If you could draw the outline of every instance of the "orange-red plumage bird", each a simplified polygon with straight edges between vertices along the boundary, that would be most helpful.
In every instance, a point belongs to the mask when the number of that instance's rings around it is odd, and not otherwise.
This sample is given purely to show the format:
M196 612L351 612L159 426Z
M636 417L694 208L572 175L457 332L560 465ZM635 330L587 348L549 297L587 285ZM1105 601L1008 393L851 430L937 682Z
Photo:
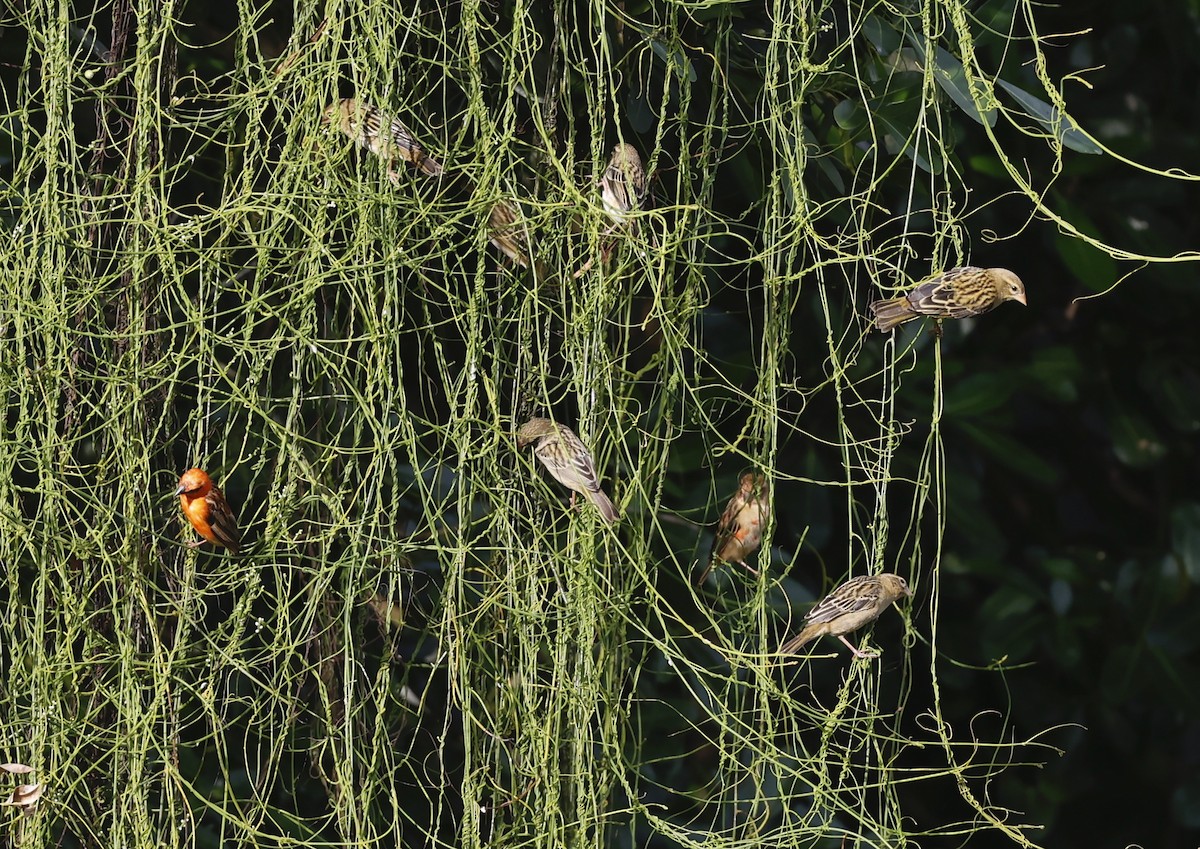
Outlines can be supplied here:
M207 473L198 468L191 468L181 476L176 493L179 497L182 511L195 530L210 542L228 549L235 555L240 551L241 537L234 515L220 489L215 486ZM188 544L194 547L201 545L199 540Z

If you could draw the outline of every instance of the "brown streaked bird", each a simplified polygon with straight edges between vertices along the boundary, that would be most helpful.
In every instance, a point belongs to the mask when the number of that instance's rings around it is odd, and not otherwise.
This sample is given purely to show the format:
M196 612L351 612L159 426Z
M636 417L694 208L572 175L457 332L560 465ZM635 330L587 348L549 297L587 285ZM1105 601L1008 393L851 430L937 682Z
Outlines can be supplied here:
M903 323L924 316L955 319L982 315L1008 300L1027 305L1024 285L1015 273L1007 269L964 266L953 268L919 284L906 294L897 297L873 301L869 306L879 330L886 332Z
M444 171L440 163L428 155L409 129L398 119L354 98L345 98L327 106L323 114L323 121L333 126L354 141L358 146L371 152L384 161L388 168L388 176L394 182L399 181L399 175L393 166L398 161L407 161L429 176L438 176Z
M241 537L234 515L220 489L215 486L207 473L198 468L191 468L181 476L175 494L179 496L182 511L195 530L210 542L228 549L235 555L240 551ZM199 540L188 543L190 547L197 547L202 544Z
M499 200L491 208L488 224L490 242L507 256L522 267L529 267L529 238L526 224L518 209L511 201Z
M762 474L747 472L739 477L739 489L730 499L717 525L708 563L696 584L702 584L717 562L738 563L756 577L759 573L745 561L760 548L764 526L770 516L770 484Z
M647 193L647 176L639 154L631 144L621 143L614 147L609 162L601 179L600 184L603 204L608 215L616 224L622 224L629 220L631 213L641 208Z
M537 457L553 477L572 491L571 502L573 507L576 493L582 494L596 506L607 523L612 524L618 519L615 507L601 488L593 460L588 450L572 430L548 419L535 417L523 424L519 429L516 436L517 448L522 449L531 444Z
M849 580L839 586L812 608L804 617L805 625L798 635L781 646L780 651L786 654L793 653L807 643L824 635L835 636L849 648L857 658L870 658L879 656L877 651L858 649L844 636L870 623L899 598L912 595L904 578L892 573L883 573L875 576L860 576Z

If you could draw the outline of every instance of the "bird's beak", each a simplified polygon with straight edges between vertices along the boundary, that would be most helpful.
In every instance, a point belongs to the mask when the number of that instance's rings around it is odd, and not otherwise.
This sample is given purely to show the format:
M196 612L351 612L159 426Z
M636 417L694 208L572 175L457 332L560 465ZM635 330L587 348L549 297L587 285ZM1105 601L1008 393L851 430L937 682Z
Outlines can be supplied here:
M1013 297L1013 300L1020 302L1023 305L1027 306L1027 301L1025 293L1021 293Z
M185 490L184 485L180 484L174 493L175 497L181 495Z

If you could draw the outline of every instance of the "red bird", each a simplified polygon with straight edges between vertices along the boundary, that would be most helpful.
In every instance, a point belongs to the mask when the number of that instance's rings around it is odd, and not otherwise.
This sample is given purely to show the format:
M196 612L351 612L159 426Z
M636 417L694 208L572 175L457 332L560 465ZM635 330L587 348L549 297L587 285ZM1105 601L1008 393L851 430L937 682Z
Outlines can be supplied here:
M226 547L232 554L238 554L242 540L234 515L220 489L215 486L207 473L198 468L191 468L181 476L175 494L179 496L182 511L196 531L215 545ZM198 547L202 542L192 541L189 546Z

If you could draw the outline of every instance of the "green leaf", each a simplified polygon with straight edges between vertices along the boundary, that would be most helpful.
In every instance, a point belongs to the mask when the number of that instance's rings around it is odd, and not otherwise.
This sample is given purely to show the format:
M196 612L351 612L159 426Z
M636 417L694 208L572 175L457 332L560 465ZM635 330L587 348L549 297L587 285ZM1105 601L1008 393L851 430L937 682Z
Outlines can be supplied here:
M1050 557L1043 560L1041 564L1042 568L1051 578L1069 583L1077 582L1080 578L1081 571L1075 561L1061 557Z
M902 41L901 35L892 27L884 23L881 19L874 15L868 15L862 26L862 33L881 56L886 56L898 49Z
M630 26L639 33L648 41L653 52L668 70L673 73L681 79L686 77L689 82L697 81L697 75L691 62L684 50L679 47L669 47L656 37L659 31L639 24L635 21L630 21Z
M997 111L994 107L981 111L972 94L971 88L963 64L945 49L935 45L933 64L933 78L962 111L978 123L994 127L997 119ZM909 32L908 39L921 56L922 62L927 63L929 56L923 41L917 38L915 34Z
M826 156L819 156L815 158L817 166L838 192L844 194L846 190L844 181L840 171L833 160Z
M650 132L654 127L657 120L657 116L650 104L641 92L632 90L627 99L627 113L629 121L636 133L643 134Z
M650 44L653 51L668 69L681 79L686 78L690 82L694 83L697 79L697 74L690 60L681 48L670 48L656 39L650 38Z
M1117 263L1110 255L1076 236L1060 233L1055 236L1055 246L1063 262L1073 273L1079 281L1093 291L1105 291L1115 283L1119 273ZM1102 233L1083 207L1056 192L1054 202L1060 213L1084 235L1098 239Z
M934 63L934 79L939 85L963 111L980 124L994 127L997 119L997 111L993 106L982 111L973 96L964 67L960 61L941 47L936 47Z
M1055 613L1060 616L1065 615L1070 608L1073 598L1072 588L1070 584L1060 579L1054 579L1050 585L1050 596L1051 606Z
M1031 382L1036 384L1057 400L1064 402L1073 402L1078 399L1079 394L1077 382L1083 373L1077 354L1072 348L1061 345L1038 350L1025 370Z
M903 152L923 170L929 173L938 174L944 170L944 162L941 149L928 144L924 146L924 152L918 150L918 141L931 139L928 134L916 132L915 128L918 115L919 103L910 102L881 105L870 109L873 119L884 128L884 141L891 153Z
M865 125L865 112L860 102L853 100L842 100L834 109L833 116L835 123L844 130L853 131L860 129Z
M1200 504L1189 502L1178 505L1171 513L1171 531L1172 549L1182 565L1186 573L1193 583L1200 582Z
M1200 776L1191 775L1186 777L1174 790L1171 800L1171 808L1175 821L1180 823L1183 827L1192 830L1200 828Z
M1007 403L1012 393L1012 383L993 372L983 372L974 374L948 388L945 393L943 409L945 416L977 416L994 410Z
M806 148L806 155L809 161L813 161L840 194L845 192L845 185L841 174L831 156L822 154L820 145L812 131L805 124L802 137Z
M994 429L983 427L965 419L958 419L953 421L956 427L964 432L986 452L1013 470L1042 484L1051 485L1057 482L1059 475L1058 470L1052 466L1013 437Z
M1094 292L1106 291L1117 280L1118 272L1116 261L1107 253L1076 237L1066 234L1060 233L1055 235L1055 246L1062 261L1070 269L1077 279ZM1078 227L1080 221L1074 222Z
M998 84L1011 94L1025 110L1032 117L1057 136L1065 147L1087 154L1099 154L1104 151L1084 133L1070 116L1022 89L1003 80L998 80Z
M999 589L986 600L981 607L979 614L980 619L991 621L1014 617L1020 617L1030 612L1034 607L1038 600L1025 592L1022 588L1005 586Z
M1007 173L997 156L989 154L987 155L974 155L969 157L967 161L971 168L978 173L995 178L1002 179L1007 179Z
M1155 401L1157 406L1173 427L1185 433L1194 433L1200 429L1200 374L1186 362L1174 357L1161 356L1144 363L1139 371L1139 383Z
M923 170L938 174L945 168L941 149L931 146L936 142L929 133L917 133L915 129L920 116L921 100L915 94L920 91L921 75L913 72L892 74L888 81L889 89L884 95L869 99L865 104L860 101L849 99L839 102L832 113L838 127L851 133L861 132L870 120L882 138L887 151L892 154L905 153ZM931 142L920 151L916 142Z
M1119 461L1134 468L1145 468L1155 465L1165 457L1168 451L1167 446L1147 420L1139 414L1126 410L1117 409L1110 413L1108 422L1113 451Z

